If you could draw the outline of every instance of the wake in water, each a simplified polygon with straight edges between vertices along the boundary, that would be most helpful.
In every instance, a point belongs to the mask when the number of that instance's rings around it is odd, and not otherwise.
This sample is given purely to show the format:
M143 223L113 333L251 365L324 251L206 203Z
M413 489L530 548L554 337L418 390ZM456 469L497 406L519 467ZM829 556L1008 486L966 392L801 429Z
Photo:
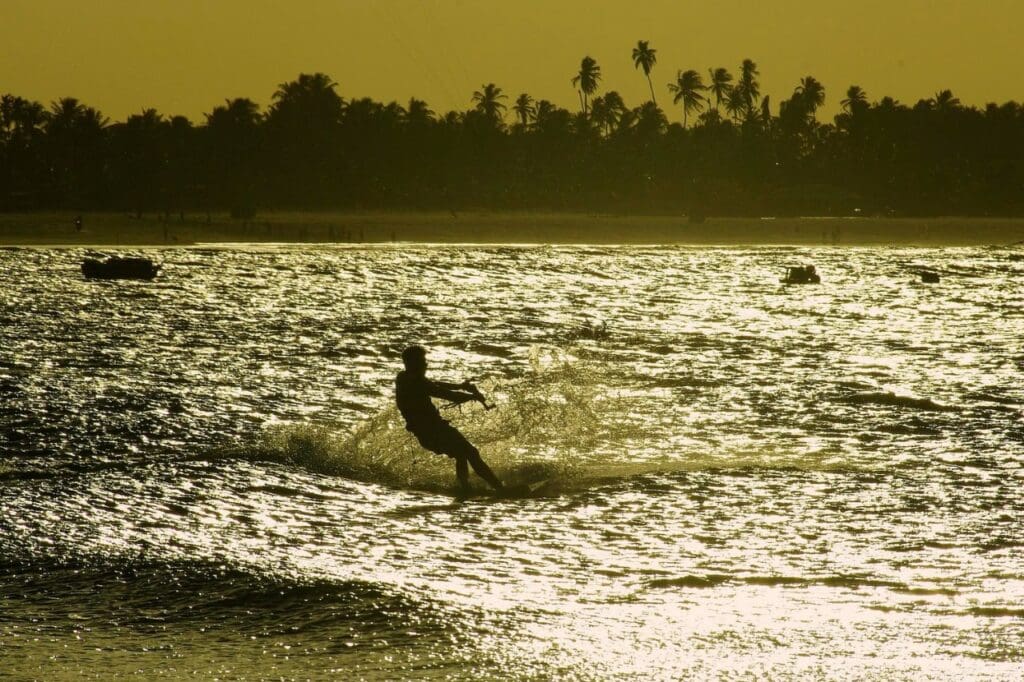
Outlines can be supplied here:
M513 381L481 383L498 408L488 411L474 403L441 411L477 448L502 481L509 486L545 481L544 492L554 494L646 475L673 475L690 471L779 469L784 470L846 471L865 469L863 463L853 462L837 453L766 449L708 449L699 447L677 452L678 458L638 461L613 456L623 452L643 452L646 448L644 431L624 415L636 415L651 398L623 395L609 386L613 379L597 364L576 358L557 350L535 350L528 371ZM407 430L394 404L352 427L292 423L267 427L256 442L218 450L214 456L283 463L319 473L404 489L449 493L456 489L453 459L425 451ZM487 486L473 474L470 478L475 491L487 491ZM594 461L595 453L610 453L614 458L601 457Z
M851 394L843 397L840 401L852 404L871 404L901 407L927 411L957 411L954 407L938 403L929 398L916 398L912 396L901 395L891 392L868 392Z
M581 476L580 455L593 449L602 432L602 413L609 408L593 370L562 355L537 352L531 360L531 368L525 376L508 383L482 382L482 388L499 407L489 412L474 404L443 410L443 414L479 448L483 457L507 486L553 479L564 484ZM275 461L296 465L312 471L401 488L440 492L452 491L455 483L453 460L425 451L405 428L403 421L393 404L349 430L305 424L292 424L269 427L255 445L231 448L221 454L249 459ZM474 489L486 487L473 476Z

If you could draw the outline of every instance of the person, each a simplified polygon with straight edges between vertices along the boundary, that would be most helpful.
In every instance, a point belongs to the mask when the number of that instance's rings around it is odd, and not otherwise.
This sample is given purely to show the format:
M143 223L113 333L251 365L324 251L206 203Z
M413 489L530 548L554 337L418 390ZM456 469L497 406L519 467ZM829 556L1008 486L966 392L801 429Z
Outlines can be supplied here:
M402 356L405 369L396 376L396 401L398 409L406 422L406 429L416 437L421 446L432 452L445 455L455 460L456 474L462 493L470 492L468 474L469 466L496 491L503 491L503 484L483 460L477 448L461 433L442 417L430 398L446 399L458 405L475 399L489 409L484 397L475 386L468 381L458 384L430 380L426 378L427 363L425 348L414 344L403 351Z

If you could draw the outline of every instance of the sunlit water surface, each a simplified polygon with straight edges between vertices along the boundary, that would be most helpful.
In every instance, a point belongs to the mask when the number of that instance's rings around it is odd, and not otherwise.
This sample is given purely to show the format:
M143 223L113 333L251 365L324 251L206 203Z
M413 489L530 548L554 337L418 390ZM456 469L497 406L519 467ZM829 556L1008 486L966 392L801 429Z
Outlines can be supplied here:
M1003 249L388 247L243 246L146 251L165 266L154 282L85 282L78 271L84 249L0 250L0 669L15 678L146 676L512 679L1019 679L1024 672L1024 445L1021 426L1024 311L1024 259ZM447 410L507 481L554 479L544 498L454 501L449 460L419 451L390 407L399 351L413 341L428 346L434 376L456 380L474 376L499 407ZM818 287L779 284L786 265L814 262L825 279ZM916 282L918 266L944 272L937 286Z

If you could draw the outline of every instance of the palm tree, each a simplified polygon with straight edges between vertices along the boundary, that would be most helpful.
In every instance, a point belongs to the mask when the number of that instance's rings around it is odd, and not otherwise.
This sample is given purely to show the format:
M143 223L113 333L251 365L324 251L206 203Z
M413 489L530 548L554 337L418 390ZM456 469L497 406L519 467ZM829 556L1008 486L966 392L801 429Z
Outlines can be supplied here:
M618 119L622 118L626 106L621 95L611 89L603 97L595 97L590 103L590 117L599 130L605 135L610 135L618 124Z
M211 113L205 115L208 128L217 136L230 130L253 129L258 125L260 119L259 108L257 104L248 98L237 98L233 100L225 100L225 106L215 107Z
M4 94L0 99L0 144L5 143L16 125L16 113L24 101L23 98L8 94Z
M557 108L553 103L548 100L544 99L537 102L536 105L534 114L536 123L539 124L544 121L549 117L554 114Z
M606 135L610 134L617 126L626 107L620 95L615 91L610 91L602 97L595 97L591 104L591 117L596 125L600 127Z
M632 51L632 58L634 62L635 68L642 68L645 75L648 81L651 94L651 101L656 103L655 95L651 81L650 73L657 60L656 55L656 49L650 48L647 41L638 41L637 45Z
M615 120L613 112L609 109L605 101L604 97L598 96L591 101L590 116L594 124L602 133L607 134L614 124Z
M867 96L866 92L859 86L852 85L847 89L846 98L841 101L841 106L844 111L852 115L854 115L868 107Z
M455 129L462 125L463 115L461 112L453 111L449 111L440 119L440 123L445 127L451 129Z
M75 97L65 97L51 103L47 123L47 129L51 134L68 129L72 129L81 112L85 109Z
M473 92L472 100L475 104L475 110L479 112L493 122L499 123L503 117L505 111L507 107L500 100L508 98L503 94L501 88L492 83L488 83L482 87L482 90Z
M582 59L579 72L572 78L571 82L574 86L578 86L583 113L588 114L588 99L596 90L601 77L601 69L595 60L589 56L586 56Z
M710 107L707 111L702 112L698 118L698 125L701 127L714 127L720 125L722 121L721 115L719 111Z
M0 98L0 196L10 192L13 198L15 192L24 192L26 196L37 193L44 183L52 179L52 163L47 157L44 141L47 112L41 103L27 100L18 96L6 94ZM98 172L91 175L98 179L102 174ZM4 203L5 196L0 199L0 204Z
M160 201L163 174L167 161L166 129L170 124L153 108L142 109L140 114L130 115L119 129L118 134L127 153L122 169L125 173L123 180L125 191L135 209L136 217L141 217L143 209L156 209Z
M571 129L577 138L582 139L592 140L600 136L601 131L596 124L596 120L593 114L593 102L600 98L595 98L591 104L591 112L589 115L581 112L572 115L571 125Z
M211 113L205 115L209 141L211 169L216 184L235 209L249 199L245 195L247 187L253 182L258 164L257 153L259 138L260 113L258 105L247 97L224 101L226 105L215 107Z
M770 132L772 125L772 119L770 103L770 97L766 95L762 100L761 107L761 117L764 128Z
M652 139L662 135L665 131L668 124L665 116L663 112L657 105L652 102L648 102L633 110L634 118L632 126L632 131L640 138Z
M51 110L47 118L46 128L49 134L68 132L73 133L80 130L98 130L107 126L109 121L96 110L81 103L74 97L65 97L51 104Z
M105 137L104 129L108 122L98 111L81 103L76 98L66 97L50 104L52 109L46 118L45 129L47 142L46 149L52 187L63 201L79 196L85 186L92 183L103 166L97 164Z
M298 129L310 130L311 124L313 128L330 127L340 122L344 104L343 99L334 91L338 84L325 74L319 72L314 74L300 74L296 80L280 84L273 96L274 103L268 113L268 121L274 123L281 121Z
M407 111L396 101L392 101L385 105L379 110L377 118L377 123L387 129L396 129L407 118Z
M47 120L47 113L40 103L27 100L19 96L4 94L0 100L0 142L8 142L16 138L23 142L41 133L43 127Z
M951 90L947 89L937 93L931 101L936 111L950 111L960 107L961 103L959 99L954 96Z
M724 101L726 112L737 122L746 110L746 96L738 85L729 89L726 93Z
M876 109L887 112L893 112L906 107L890 96L884 96L876 105Z
M825 88L819 81L812 76L806 76L800 80L800 85L796 88L795 93L802 101L806 111L813 120L817 109L823 105L825 100Z
M343 122L346 117L345 102L336 91L337 83L325 74L318 72L313 74L300 73L296 79L279 85L265 118L268 145L272 158L270 162L276 164L283 181L279 186L281 192L306 198L317 192L327 192L328 171L334 167L332 156L343 135ZM242 209L240 216L248 211Z
M261 128L265 133L267 155L259 172L267 172L268 164L276 180L272 187L277 197L293 202L325 201L334 196L343 166L337 162L339 148L352 142L358 129L350 121L344 100L336 91L337 83L325 74L318 72L311 74L301 74L294 80L279 85ZM246 189L233 203L232 212L240 217L252 215L254 194Z
M684 115L682 127L686 128L689 112L702 110L705 99L699 92L706 89L698 72L692 69L685 71L678 71L676 82L667 84L669 91L675 94L672 102L677 104L682 102Z
M611 110L616 113L617 116L621 116L623 112L627 110L627 108L620 94L616 91L613 90L606 93L604 97L605 105Z
M715 110L718 111L721 103L724 99L730 89L733 78L732 74L724 67L720 67L715 69L709 69L710 82L707 89L715 96Z
M632 131L637 123L639 109L627 109L622 112L616 126L616 134L623 134Z
M569 111L556 106L548 100L541 100L536 103L535 128L542 135L558 136L568 134L571 129L572 121L572 116Z
M736 87L746 107L747 113L751 113L754 107L754 103L758 100L760 94L759 85L757 78L759 74L756 63L748 58L743 61L741 67L741 75Z
M151 132L159 129L167 123L164 119L163 115L153 108L147 108L142 110L140 114L132 115L126 119L126 126L129 128L134 128L138 130Z
M434 120L434 113L425 101L415 98L410 98L405 117L405 122L407 126L423 128Z
M20 146L25 147L33 140L41 136L48 119L48 114L42 104L9 94L4 94L0 100L0 152L3 145L9 145L16 142Z
M526 128L533 119L536 113L534 105L534 101L532 97L526 93L522 93L516 100L513 109L523 128Z

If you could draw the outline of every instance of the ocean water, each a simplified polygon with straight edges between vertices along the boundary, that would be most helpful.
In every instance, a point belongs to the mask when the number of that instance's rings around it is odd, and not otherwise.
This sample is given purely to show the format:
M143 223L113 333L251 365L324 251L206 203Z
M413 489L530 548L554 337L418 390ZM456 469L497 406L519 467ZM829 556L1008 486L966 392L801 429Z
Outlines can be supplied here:
M164 264L155 282L86 282L77 269L87 249L0 249L0 678L42 680L73 678L660 680L679 679L1017 680L1024 676L1024 286L1024 257L1008 249L237 245L141 251ZM454 500L451 462L418 449L391 407L400 350L412 342L428 347L431 377L476 380L498 407L465 406L444 411L509 482L552 479L544 497ZM780 284L786 265L814 262L824 281L815 287ZM943 272L940 284L920 284L914 271L926 267Z

